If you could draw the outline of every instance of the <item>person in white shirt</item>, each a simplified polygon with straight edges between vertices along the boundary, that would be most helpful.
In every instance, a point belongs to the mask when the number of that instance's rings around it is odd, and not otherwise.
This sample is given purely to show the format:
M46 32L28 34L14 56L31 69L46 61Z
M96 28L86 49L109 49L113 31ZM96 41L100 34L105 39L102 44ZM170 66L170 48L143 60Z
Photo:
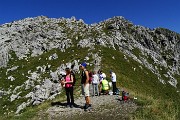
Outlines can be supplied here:
M99 70L98 72L99 76L99 94L100 92L99 96L101 94L102 90L102 80L105 79L106 79L106 74L101 71L103 70Z
M106 78L106 74L101 71L103 70L100 70L98 71L100 84L102 81L102 80Z
M106 79L106 75L107 74L103 73L102 74L103 79Z
M96 72L97 71L94 71L92 76L92 80L93 90L93 95L94 97L96 93L99 97L98 83L99 85L99 78Z
M116 95L117 90L116 85L116 75L111 69L110 71L110 75L112 83L113 89L113 95Z

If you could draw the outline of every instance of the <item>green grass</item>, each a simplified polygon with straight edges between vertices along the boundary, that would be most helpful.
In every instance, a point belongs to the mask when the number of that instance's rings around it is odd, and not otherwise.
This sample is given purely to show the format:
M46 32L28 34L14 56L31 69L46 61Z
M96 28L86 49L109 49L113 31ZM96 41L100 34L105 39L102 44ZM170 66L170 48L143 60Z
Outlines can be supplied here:
M130 92L131 96L134 96L138 98L136 102L139 106L139 107L137 111L132 117L132 118L139 119L164 119L162 120L174 119L174 120L179 118L180 113L179 108L180 110L180 94L176 92L175 88L168 84L164 85L158 80L156 75L154 75L151 71L146 68L142 66L143 69L140 68L141 65L137 62L128 57L127 57L129 61L125 60L123 56L124 54L111 49L111 50L107 48L102 48L102 53L104 54L102 62L103 69L107 75L109 73L108 72L111 68L117 75L118 80L117 82L118 86L122 89L124 89ZM113 57L111 56L115 56L115 60L111 58ZM137 68L134 72L133 68Z

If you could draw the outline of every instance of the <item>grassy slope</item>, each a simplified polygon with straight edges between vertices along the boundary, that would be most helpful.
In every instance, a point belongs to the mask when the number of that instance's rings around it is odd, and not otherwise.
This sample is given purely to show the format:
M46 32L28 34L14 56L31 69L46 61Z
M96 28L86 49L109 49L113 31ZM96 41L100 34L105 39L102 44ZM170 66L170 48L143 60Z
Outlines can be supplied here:
M136 102L140 106L138 110L132 117L132 119L164 119L162 120L169 119L176 119L180 118L179 105L180 107L180 94L176 92L176 89L168 84L164 85L158 81L156 76L149 70L145 68L142 66L143 69L140 68L141 65L130 58L127 57L129 61L125 60L123 54L120 52L106 48L102 48L103 58L102 64L103 68L107 74L110 69L114 70L117 75L118 82L118 86L122 89L123 88L130 92L130 95L138 98ZM133 67L137 69L134 71ZM112 58L114 55L115 59Z
M124 54L118 51L113 50L108 48L101 47L101 54L103 56L102 63L102 68L104 72L108 75L111 68L117 75L118 81L117 83L119 88L124 89L130 92L130 96L134 96L138 98L136 102L139 106L139 110L130 117L133 119L175 119L180 118L180 114L178 110L180 105L180 96L173 87L168 84L164 85L158 81L156 76L150 71L142 66L143 69L140 68L141 65L128 57L128 61L124 59ZM30 63L26 63L26 66L23 68L18 68L18 71L21 72L27 73L27 70L32 69L32 72L37 66L41 66L48 63L53 66L50 68L54 71L59 65L63 63L63 61L67 62L74 59L82 61L85 56L89 53L84 49L79 50L81 49L69 48L65 54L56 49L55 49L40 56L29 59ZM22 114L13 118L13 114L8 117L9 119L19 119L23 120L32 119L37 119L39 114L43 111L47 109L51 106L51 101L47 101L39 106L28 107ZM0 99L0 106L9 105L10 109L18 107L13 103L8 102L5 97L5 100ZM59 57L57 60L52 61L44 60L54 53L57 53ZM56 97L55 101L60 101L64 100L64 93ZM19 81L13 81L18 85L20 81L21 83L27 79L24 78ZM21 61L16 63L10 63L14 65L25 64ZM4 111L3 109L0 110L1 116ZM1 78L1 84L5 84ZM49 75L47 74L42 76L42 78ZM6 119L7 117L1 117L2 119ZM17 78L21 78L20 74ZM111 58L114 56L115 59ZM73 58L72 54L75 56ZM39 62L39 57L41 59ZM134 67L136 69L134 72ZM72 49L74 52L72 53Z

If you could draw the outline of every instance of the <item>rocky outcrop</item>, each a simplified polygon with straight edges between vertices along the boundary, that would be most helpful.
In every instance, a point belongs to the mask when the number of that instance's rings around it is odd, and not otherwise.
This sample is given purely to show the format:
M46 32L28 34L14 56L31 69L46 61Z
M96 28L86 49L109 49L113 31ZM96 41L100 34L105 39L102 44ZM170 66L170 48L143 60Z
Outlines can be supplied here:
M40 74L38 74L39 71L35 71L31 73L31 71L29 71L29 74L32 76L27 77L28 79L22 86L18 86L13 90L13 94L11 95L10 100L11 102L21 97L28 99L26 102L24 102L20 105L17 107L16 115L17 114L22 110L28 106L31 105L38 105L45 101L46 100L50 99L50 100L54 99L57 95L61 93L61 88L62 90L61 84L60 86L59 81L61 77L61 75L64 75L65 73L65 71L64 71L66 67L69 67L73 65L75 67L71 68L76 72L79 71L79 65L77 61L75 59L71 64L71 62L64 64L63 64L57 68L57 70L53 72L52 71L48 74L50 74L50 78L46 78L42 81L40 81L40 84L36 85L34 84L39 81L37 80L40 78ZM21 89L23 89L27 90L31 88L33 88L33 91L29 92L27 95L23 96L19 96L20 93L16 93ZM40 72L44 72L45 66L38 66L37 69L38 70L40 69Z

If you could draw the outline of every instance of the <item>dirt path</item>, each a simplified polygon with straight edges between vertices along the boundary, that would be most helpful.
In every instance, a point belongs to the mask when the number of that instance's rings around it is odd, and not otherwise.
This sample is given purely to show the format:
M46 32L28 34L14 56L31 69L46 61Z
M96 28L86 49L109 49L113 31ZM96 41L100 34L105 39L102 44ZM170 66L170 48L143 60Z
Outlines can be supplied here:
M73 108L66 108L66 103L59 103L61 102L52 103L52 107L51 107L46 111L49 120L72 120L70 119L77 120L91 120L96 118L98 120L102 120L100 119L107 120L115 120L119 119L123 120L124 119L128 119L128 116L136 110L137 108L136 104L132 101L123 102L123 101L118 100L119 97L115 95L101 95L103 96L99 96L91 97L92 108L90 111L86 112L82 108L85 102L84 97L80 97L74 102L78 105Z

